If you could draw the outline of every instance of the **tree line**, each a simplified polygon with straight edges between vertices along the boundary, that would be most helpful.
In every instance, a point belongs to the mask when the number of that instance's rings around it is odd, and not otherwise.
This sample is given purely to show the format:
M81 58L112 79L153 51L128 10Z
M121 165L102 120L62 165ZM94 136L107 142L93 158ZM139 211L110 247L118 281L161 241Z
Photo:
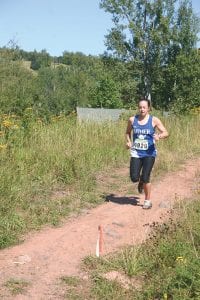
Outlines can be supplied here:
M22 114L27 107L31 107L40 116L48 116L62 113L67 114L74 110L78 106L88 107L123 108L135 107L138 97L142 95L150 98L155 109L168 110L173 110L174 112L185 113L196 107L200 106L200 51L197 47L200 20L192 8L191 1L187 0L180 1L174 0L154 0L150 1L144 0L101 0L99 7L112 15L113 26L106 37L107 52L99 56L85 55L80 52L72 53L65 50L60 57L53 57L45 50L28 52L21 49L13 43L8 47L0 47L0 104L2 113L11 113ZM26 61L30 61L30 69L24 65Z

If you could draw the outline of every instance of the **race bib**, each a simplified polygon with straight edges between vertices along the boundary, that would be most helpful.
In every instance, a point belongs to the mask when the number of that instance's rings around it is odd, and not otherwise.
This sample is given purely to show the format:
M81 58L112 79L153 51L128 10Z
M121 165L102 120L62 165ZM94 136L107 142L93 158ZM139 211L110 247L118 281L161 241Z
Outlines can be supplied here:
M147 150L148 148L148 140L142 139L137 138L137 140L136 138L133 144L133 148L137 150Z

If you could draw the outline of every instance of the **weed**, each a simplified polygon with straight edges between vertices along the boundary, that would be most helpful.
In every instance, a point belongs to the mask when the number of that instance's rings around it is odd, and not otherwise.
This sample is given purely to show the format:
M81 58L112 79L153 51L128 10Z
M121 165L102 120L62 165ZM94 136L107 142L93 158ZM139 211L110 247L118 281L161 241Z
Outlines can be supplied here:
M10 291L12 295L22 294L26 289L29 285L30 283L22 279L18 279L12 278L5 283L5 287Z
M78 277L72 276L63 276L62 278L61 276L61 280L66 284L70 286L72 286L77 287L80 283L80 279Z
M89 280L85 280L81 278L73 276L64 276L60 278L63 284L64 282L65 288L65 298L69 300L73 300L78 299L83 300L87 299L91 299L90 288L90 282Z

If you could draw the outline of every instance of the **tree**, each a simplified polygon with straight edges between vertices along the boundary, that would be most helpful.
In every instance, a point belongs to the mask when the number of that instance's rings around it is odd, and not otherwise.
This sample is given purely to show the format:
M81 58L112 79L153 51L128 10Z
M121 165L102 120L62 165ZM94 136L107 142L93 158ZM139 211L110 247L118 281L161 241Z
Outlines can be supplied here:
M33 70L37 70L42 67L49 67L51 64L51 58L50 56L45 49L40 52L37 52L36 50L33 52L32 53L30 61L31 59L31 67Z
M103 75L102 76L96 84L96 86L91 91L90 97L92 98L92 105L93 107L110 108L119 108L123 105L120 99L120 93L118 88L116 84L112 78L107 74Z
M24 110L28 107L32 106L33 102L34 84L34 77L30 71L24 68L20 62L12 61L0 61L0 102L1 112L6 113L13 113L22 114Z
M176 62L173 74L174 81L175 83L173 87L173 100L171 104L172 108L175 112L182 113L186 113L192 109L200 106L200 98L199 100L200 94L200 51L193 51L190 55L182 54L178 56Z
M181 2L180 6L176 10L177 0L154 0L150 1L144 0L100 0L100 7L107 12L111 13L114 26L106 37L106 44L109 50L113 51L115 55L125 61L133 61L138 73L136 76L140 78L139 93L148 96L152 93L152 88L154 85L154 92L158 81L157 78L161 76L161 72L164 66L168 65L172 60L175 61L176 57L182 51L188 52L192 50L197 40L197 35L198 29L197 18L193 13L191 5L191 1L185 0Z
M112 57L105 53L104 54L101 58L103 64L102 69L102 74L109 74L109 75L114 81L119 93L120 93L120 99L121 103L120 106L123 105L123 107L129 108L134 106L137 105L137 85L138 83L137 78L135 75L135 69L132 62L124 62L119 59Z

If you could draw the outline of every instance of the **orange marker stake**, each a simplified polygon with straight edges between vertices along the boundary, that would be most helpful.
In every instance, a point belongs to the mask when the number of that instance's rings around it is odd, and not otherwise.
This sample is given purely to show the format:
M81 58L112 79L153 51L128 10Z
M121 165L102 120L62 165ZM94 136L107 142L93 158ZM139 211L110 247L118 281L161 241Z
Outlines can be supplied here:
M99 225L99 252L101 256L103 253L103 232L102 227L103 226Z
M102 227L100 224L98 227L98 237L96 247L96 255L98 258L101 254L102 256L103 250L103 232Z

